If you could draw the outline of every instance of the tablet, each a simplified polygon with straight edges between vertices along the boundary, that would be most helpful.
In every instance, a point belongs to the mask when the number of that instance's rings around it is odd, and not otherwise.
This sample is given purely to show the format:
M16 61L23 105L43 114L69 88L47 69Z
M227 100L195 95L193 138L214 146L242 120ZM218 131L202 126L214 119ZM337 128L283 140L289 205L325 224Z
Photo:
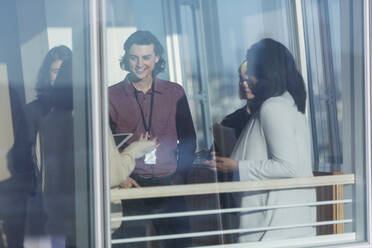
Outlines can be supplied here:
M132 133L120 133L118 134L113 134L114 140L117 148L119 148L134 134Z

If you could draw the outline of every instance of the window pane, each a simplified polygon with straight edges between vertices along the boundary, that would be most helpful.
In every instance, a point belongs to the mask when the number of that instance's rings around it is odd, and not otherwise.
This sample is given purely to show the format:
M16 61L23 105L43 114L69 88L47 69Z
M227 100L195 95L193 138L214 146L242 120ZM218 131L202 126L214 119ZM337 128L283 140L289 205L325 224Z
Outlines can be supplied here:
M91 146L90 71L88 1L16 1L6 0L0 2L0 73L2 126L1 130L0 201L0 247L93 247L93 225L92 206Z
M111 222L111 241L114 248L124 244L161 247L197 247L232 244L243 247L277 247L279 243L286 247L310 247L366 240L365 153L364 97L363 18L363 1L347 1L229 0L136 1L132 0L107 0L106 5L104 67L105 81L108 87L110 130L114 135L132 134L124 144L116 148L110 132L110 164ZM150 143L156 136L158 145L155 149ZM210 151L216 152L218 159L214 162ZM164 58L164 71L156 71L161 64ZM147 132L147 142L139 139ZM144 150L145 142L152 149Z
M363 24L362 12L363 1L330 1L303 1L308 64L310 108L312 115L312 124L314 155L314 166L316 171L326 174L335 173L355 173L357 178L355 186L349 186L345 187L344 197L351 198L355 201L355 205L345 205L344 217L353 219L354 224L345 224L345 232L358 232L360 239L364 238L365 231L363 226L365 219L354 212L353 208L361 210L359 215L364 215L365 207L365 183L364 179L365 155L365 128L363 118L365 109L364 96L364 76L363 40L361 36ZM356 205L359 200L361 205Z

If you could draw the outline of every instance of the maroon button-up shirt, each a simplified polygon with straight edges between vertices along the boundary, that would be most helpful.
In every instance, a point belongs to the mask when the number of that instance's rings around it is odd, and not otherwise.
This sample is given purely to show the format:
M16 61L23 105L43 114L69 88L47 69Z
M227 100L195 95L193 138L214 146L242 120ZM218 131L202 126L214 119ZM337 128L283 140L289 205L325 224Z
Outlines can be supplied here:
M193 162L196 145L196 137L193 123L189 107L184 90L181 85L155 78L154 83L154 100L151 129L150 132L152 137L157 137L159 144L156 153L156 164L152 165L144 164L144 158L137 159L135 168L133 174L139 175L146 178L155 177L163 177L171 175L177 171L185 175ZM110 122L113 133L133 133L133 135L127 143L128 144L139 139L140 135L146 132L141 116L141 112L135 97L136 90L127 79L109 88L110 108ZM152 88L145 94L141 91L137 91L138 101L142 108L145 117L146 125L149 123L150 108Z

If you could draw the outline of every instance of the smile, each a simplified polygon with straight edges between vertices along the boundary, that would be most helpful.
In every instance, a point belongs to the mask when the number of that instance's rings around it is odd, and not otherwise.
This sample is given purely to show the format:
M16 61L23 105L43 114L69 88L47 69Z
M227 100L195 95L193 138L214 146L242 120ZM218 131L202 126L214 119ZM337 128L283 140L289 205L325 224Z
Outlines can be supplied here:
M147 69L143 69L139 70L136 70L137 75L138 74L141 74L145 72L146 70Z

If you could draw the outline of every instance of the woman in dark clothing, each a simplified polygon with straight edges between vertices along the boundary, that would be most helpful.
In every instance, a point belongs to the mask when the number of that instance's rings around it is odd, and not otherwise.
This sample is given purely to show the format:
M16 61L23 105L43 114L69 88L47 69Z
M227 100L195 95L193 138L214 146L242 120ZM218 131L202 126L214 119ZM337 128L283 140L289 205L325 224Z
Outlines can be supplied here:
M251 116L251 112L249 106L249 102L255 97L251 92L250 88L248 86L249 82L246 74L247 66L247 61L244 61L240 66L238 70L239 76L239 95L240 99L245 99L247 104L243 107L228 115L222 120L221 124L226 127L233 128L235 132L236 138L240 138L239 137L243 129L248 122Z
M34 180L32 192L33 197L29 197L29 203L27 221L27 226L26 230L29 235L40 235L44 233L45 214L43 212L43 206L41 194L41 174L40 161L38 161L35 150L36 138L40 128L40 125L45 116L50 112L52 107L50 102L51 96L51 89L58 74L60 66L73 55L68 47L62 45L53 48L49 51L44 59L39 71L36 84L37 99L29 103L24 106L25 120L23 129L27 132L27 139L22 139L22 143L26 140L27 152L31 153L27 162L25 162L25 166L34 171Z
M60 71L50 93L50 103L52 107L51 111L42 121L40 125L39 135L40 143L40 159L44 176L42 181L44 205L47 217L46 226L46 233L51 236L52 244L56 247L75 247L75 174L74 151L73 116L73 105L72 68L72 59L70 58L61 65Z
M26 124L27 126L29 137L28 141L33 151L33 160L36 171L38 171L37 168L38 163L34 149L35 145L36 138L39 128L41 121L51 110L50 97L51 88L58 74L59 69L64 61L70 59L72 55L71 51L68 47L61 45L62 46L55 47L50 50L44 59L41 67L39 71L36 85L37 99L25 105Z

